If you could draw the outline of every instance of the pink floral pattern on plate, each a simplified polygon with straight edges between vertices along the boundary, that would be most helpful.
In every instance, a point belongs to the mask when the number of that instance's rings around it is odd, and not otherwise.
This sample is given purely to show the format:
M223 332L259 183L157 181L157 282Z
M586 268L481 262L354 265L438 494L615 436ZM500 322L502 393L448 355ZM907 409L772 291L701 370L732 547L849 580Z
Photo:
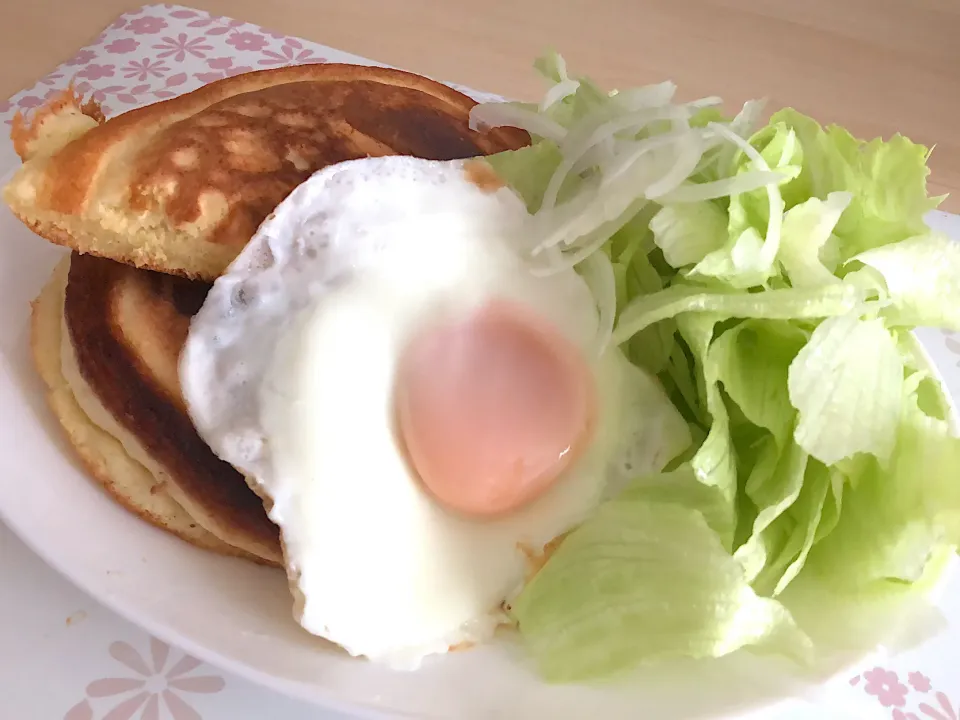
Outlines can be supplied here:
M280 35L253 24L177 5L148 5L125 14L112 23L92 45L79 51L56 72L44 78L32 88L17 93L5 104L0 104L0 119L9 123L16 110L32 110L53 94L48 91L64 89L72 80L80 91L91 94L100 102L108 116L196 89L203 84L251 70L299 64L320 63L332 60L373 64L302 39ZM498 96L468 91L479 99L502 99ZM449 83L464 92L468 89Z
M173 720L203 720L200 714L190 703L184 695L218 693L225 688L225 680L220 675L195 673L203 664L191 656L173 651L166 643L150 637L148 656L143 655L127 642L115 642L109 646L109 655L133 674L97 679L87 685L84 698L65 713L63 720L130 720L136 716L144 720L157 720L168 716Z
M906 673L903 681L896 671L880 667L875 667L850 679L849 684L854 687L862 686L863 691L868 695L873 696L882 707L890 709L890 720L959 720L960 706L954 704L945 693L934 689L930 678L918 671Z

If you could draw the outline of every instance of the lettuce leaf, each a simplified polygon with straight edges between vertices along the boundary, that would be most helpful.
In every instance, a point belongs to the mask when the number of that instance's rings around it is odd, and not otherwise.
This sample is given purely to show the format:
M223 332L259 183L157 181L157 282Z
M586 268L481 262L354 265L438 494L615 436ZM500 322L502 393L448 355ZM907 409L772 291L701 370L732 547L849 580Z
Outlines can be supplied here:
M758 320L748 320L723 333L711 347L709 359L726 393L739 407L750 422L769 431L783 448L793 427L796 411L791 403L787 383L790 365L807 342L807 334L795 325Z
M933 326L960 331L960 244L938 233L929 233L922 235L861 253L854 259L882 273L893 306L884 312L884 317L893 324L904 326Z
M928 149L899 135L885 141L877 139L867 143L856 139L846 130L837 126L822 127L813 120L792 109L784 109L771 116L771 125L781 124L795 132L802 148L802 173L787 188L796 197L826 199L831 192L848 192L853 198L835 230L841 242L841 257L845 260L869 249L906 239L927 231L923 216L940 203L941 198L929 198L926 188Z
M850 284L840 284L824 288L804 289L782 289L759 293L735 292L677 283L655 294L638 296L622 311L614 335L614 343L625 342L638 332L654 324L687 312L710 312L726 317L784 319L816 319L846 314L857 307L865 296L860 289Z
M765 644L798 657L807 657L811 651L809 640L779 602L757 596L746 580L741 565L732 558L699 512L681 505L622 499L602 505L591 518L565 539L548 563L528 584L512 604L511 614L517 620L524 640L545 679L551 682L578 682L620 674L643 662L669 657L720 657L747 645Z
M817 286L837 283L841 280L834 273L837 267L828 267L824 260L825 249L841 216L851 201L850 193L832 192L824 200L810 198L787 211L784 217L780 259L792 287Z
M746 577L752 583L770 562L772 551L783 538L781 526L771 527L796 501L802 490L809 456L797 444L789 443L778 456L776 442L767 443L762 460L754 469L747 481L745 491L754 503L760 509L754 521L751 535L747 541L736 550L733 557L744 566Z
M709 430L702 444L690 461L690 467L697 481L715 490L725 514L715 525L723 547L732 547L734 527L735 499L737 488L737 475L735 453L731 436L729 414L719 388L715 364L708 361L708 354L719 316L708 313L687 313L680 316L677 321L680 333L691 350L701 374L705 408L710 420Z
M817 538L823 519L832 477L838 471L828 468L814 459L808 457L800 493L784 518L790 521L787 540L777 556L771 559L757 576L754 586L762 593L776 597L782 594L803 568ZM829 532L829 528L824 527L825 532Z
M860 320L854 314L827 319L813 332L809 342L798 354L790 366L787 386L791 403L800 412L795 434L796 441L805 451L828 466L859 453L868 453L885 462L893 451L902 403L904 368L896 341L881 319Z
M562 160L562 155L558 146L553 142L545 140L517 150L501 152L487 157L486 161L503 181L523 199L530 213L534 213L540 208L548 183ZM571 194L575 187L575 179L571 178L568 185L562 192L567 195Z
M655 215L650 223L656 245L660 248L666 261L672 266L677 268L698 263L707 255L723 246L728 238L726 213L714 202L707 200L698 202L665 206Z
M808 562L838 586L862 587L884 581L914 582L920 578L930 560L942 544L957 545L956 521L960 508L960 483L957 479L957 470L960 465L960 439L954 436L946 422L926 414L918 405L915 391L903 400L902 420L897 431L897 446L888 472L872 459L845 492L843 511L834 530L815 546Z

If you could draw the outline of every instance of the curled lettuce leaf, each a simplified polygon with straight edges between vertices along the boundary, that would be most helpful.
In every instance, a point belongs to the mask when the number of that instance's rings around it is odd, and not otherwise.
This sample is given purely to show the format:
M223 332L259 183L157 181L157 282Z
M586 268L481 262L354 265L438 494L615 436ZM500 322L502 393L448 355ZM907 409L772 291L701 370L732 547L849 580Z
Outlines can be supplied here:
M928 233L922 236L915 237L867 251L859 255L854 259L882 273L892 305L885 313L885 317L893 324L904 326L933 326L960 331L960 244L938 233Z
M772 116L771 125L782 124L795 132L802 149L802 172L787 188L788 197L826 199L831 192L851 193L851 202L837 226L836 233L841 242L841 254L843 261L869 249L906 239L927 231L923 216L938 205L942 198L929 198L926 188L928 149L898 135L886 141L878 139L868 142L856 139L846 130L837 126L822 127L812 119L792 109L783 109Z
M545 679L551 682L576 682L614 676L645 662L670 657L720 657L747 645L767 645L801 658L809 657L811 643L779 602L758 596L746 581L741 565L730 556L699 512L679 505L624 499L603 504L597 512L564 541L544 568L532 579L512 604L512 615L516 619L525 642Z
M829 466L860 453L868 453L885 462L893 451L902 403L903 363L895 338L880 319L860 320L854 314L825 320L813 333L809 341L790 365L788 383L790 401L800 414L795 433L796 442L809 454Z
M782 242L780 259L792 287L815 286L838 283L840 279L834 274L836 267L829 267L824 261L825 249L841 216L851 201L850 193L831 192L825 200L810 198L787 211L784 217Z
M960 539L957 533L957 517L960 512L960 484L957 480L957 469L960 465L960 439L954 435L945 421L929 415L918 407L918 397L915 391L903 399L902 421L897 429L896 448L888 471L874 460L867 462L845 491L843 510L833 531L814 547L808 563L838 586L866 587L876 583L891 582L908 583L917 581L942 544L956 545Z
M738 406L751 423L770 432L783 448L792 429L796 412L790 400L787 383L790 365L807 342L807 334L794 325L757 320L748 320L723 333L711 347L709 361L713 366L727 394Z
M727 217L723 210L712 201L705 200L701 202L676 204L664 207L651 220L650 225L656 244L662 251L665 259L671 266L678 268L700 262L708 254L720 248L727 240Z

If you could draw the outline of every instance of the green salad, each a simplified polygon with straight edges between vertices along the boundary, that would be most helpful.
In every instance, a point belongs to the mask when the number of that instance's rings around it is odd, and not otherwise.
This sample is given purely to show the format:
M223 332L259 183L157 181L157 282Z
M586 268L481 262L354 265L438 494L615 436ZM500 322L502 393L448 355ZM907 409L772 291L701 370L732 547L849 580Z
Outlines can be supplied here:
M960 441L951 429L948 400L910 333L918 325L960 330L960 245L926 227L923 216L940 202L926 193L928 149L900 136L865 143L838 126L824 127L794 109L777 110L764 125L762 104L750 101L734 118L723 115L718 97L680 103L672 82L606 93L586 78L570 78L561 57L551 54L535 64L550 84L541 103L481 103L471 115L474 126L516 125L531 132L532 146L489 157L493 169L524 199L530 214L531 255L544 275L576 266L593 291L610 338L634 364L657 377L686 421L693 444L657 476L639 477L570 534L510 607L523 638L547 680L569 682L613 676L646 661L673 656L718 657L749 645L810 661L819 648L797 618L799 587L825 587L839 603L920 593L925 572L957 544L960 510Z

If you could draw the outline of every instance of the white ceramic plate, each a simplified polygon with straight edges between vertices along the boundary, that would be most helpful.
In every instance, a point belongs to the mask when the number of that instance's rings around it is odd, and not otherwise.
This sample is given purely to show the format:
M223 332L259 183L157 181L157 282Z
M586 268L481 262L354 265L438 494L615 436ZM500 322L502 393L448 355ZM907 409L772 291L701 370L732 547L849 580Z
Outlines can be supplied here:
M291 618L291 603L283 573L202 552L129 515L86 478L75 463L43 399L43 391L28 359L28 307L63 251L36 238L4 209L0 209L0 410L0 516L49 563L98 600L162 638L206 660L275 689L328 707L371 717L384 713L406 717L474 719L504 718L661 717L731 717L769 706L802 690L781 673L781 663L744 654L706 664L683 664L645 673L623 688L546 687L525 665L521 653L506 643L437 659L415 674L395 673L339 653L301 631ZM944 373L954 398L960 396L960 374L941 334L923 333L925 345Z

